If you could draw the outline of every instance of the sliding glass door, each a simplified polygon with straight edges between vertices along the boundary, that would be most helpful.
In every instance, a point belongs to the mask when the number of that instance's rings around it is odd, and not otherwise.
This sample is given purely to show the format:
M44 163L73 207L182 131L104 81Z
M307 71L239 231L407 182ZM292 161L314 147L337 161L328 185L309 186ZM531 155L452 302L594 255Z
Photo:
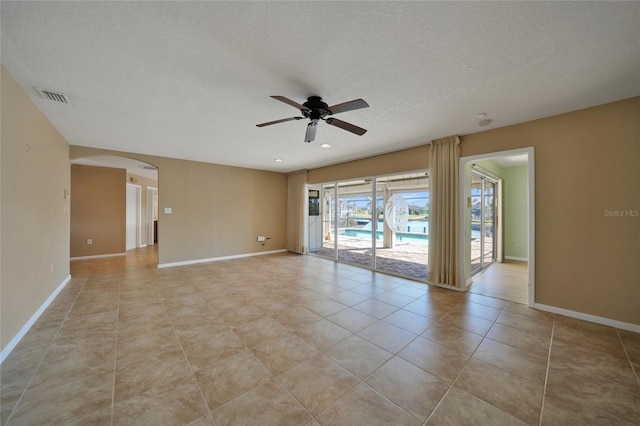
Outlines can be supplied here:
M488 177L472 171L471 176L471 271L472 275L478 273L496 260L496 185L496 181Z
M320 192L320 198L322 230L314 228L310 235L322 235L322 244L310 243L310 252L336 260L376 270L420 280L426 280L428 255L428 213L429 199L428 176L425 172L411 173L333 183L315 186Z
M337 233L336 237L338 249L337 258L338 260L370 268L373 268L373 254L372 245L376 230L376 224L373 218L375 206L372 200L372 180L342 182L337 185L337 201L336 205L337 221Z
M428 209L429 203L428 177L423 173L419 175L391 176L378 179L379 199L381 218L379 222L379 244L376 251L376 268L381 271L426 281L427 274L428 250L429 213Z

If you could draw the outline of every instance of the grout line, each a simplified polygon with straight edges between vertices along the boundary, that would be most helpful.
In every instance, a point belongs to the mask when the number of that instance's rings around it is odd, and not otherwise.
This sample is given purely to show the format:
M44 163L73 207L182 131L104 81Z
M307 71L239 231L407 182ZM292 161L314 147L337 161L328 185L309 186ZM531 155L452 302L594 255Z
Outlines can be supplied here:
M493 322L492 326L487 331L482 337L480 341L477 346L469 357L460 371L456 377L451 383L449 387L440 400L436 405L424 423L425 426L443 402L457 381L463 373L469 363L478 349L484 341L491 330L496 324L498 319L506 309L509 303L505 303L505 305L501 308L500 313ZM503 410L486 401L482 400L487 403L504 412Z
M552 351L554 334L555 330L556 318L555 313L554 315L552 329L550 340L549 350L548 354L546 371L544 384L543 393L539 418L539 425L541 426L543 417L544 409L544 405L549 374L550 366L551 353Z
M113 360L113 375L112 398L111 407L110 422L111 426L113 426L113 417L115 401L116 373L117 375L117 351L118 343L119 321L120 304L121 294L121 287L122 289L121 280L121 274L119 274L118 287L118 300L116 312L116 325L115 338Z
M158 289L157 286L153 286L156 288L156 292L162 303L165 310L166 314L182 353L185 360L191 373L191 375L197 386L200 393L200 395L209 415L212 416L212 412L201 386L196 376L192 366L185 351L182 343L175 328L174 322L165 303L163 298ZM199 293L199 290L194 287L187 280L187 284L192 287L195 291ZM210 309L212 309L208 302L207 303Z
M636 370L627 350L626 346L618 328L615 328L616 332L621 343L626 356L629 362L631 369L635 376L639 386L640 386L640 371L636 371Z
M62 319L58 328L52 339L48 342L46 351L45 352L26 385L25 386L20 396L16 402L11 412L7 418L5 424L8 424L16 409L19 405L31 384L41 367L44 361L50 350L53 343L59 334L64 324L67 319L70 312L84 288L88 280L88 276L84 281L81 288L77 293L73 301L70 305L64 318ZM61 295L58 294L52 303ZM37 324L38 320L33 325ZM46 313L46 309L43 313Z

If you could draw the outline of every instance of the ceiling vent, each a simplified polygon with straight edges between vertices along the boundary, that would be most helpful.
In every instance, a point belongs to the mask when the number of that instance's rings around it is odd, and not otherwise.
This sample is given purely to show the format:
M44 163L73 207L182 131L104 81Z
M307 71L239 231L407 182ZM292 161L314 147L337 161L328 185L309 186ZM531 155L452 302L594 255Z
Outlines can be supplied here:
M45 90L40 88L36 88L36 89L42 98L48 100L55 102L67 104L72 104L70 97L67 95L62 93Z

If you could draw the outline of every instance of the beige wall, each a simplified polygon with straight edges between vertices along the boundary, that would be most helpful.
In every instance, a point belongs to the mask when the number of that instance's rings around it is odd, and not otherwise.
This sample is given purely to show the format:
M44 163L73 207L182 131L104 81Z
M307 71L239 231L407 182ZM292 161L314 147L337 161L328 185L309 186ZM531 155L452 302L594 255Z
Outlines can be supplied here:
M605 211L640 210L640 98L636 98L499 129L461 137L461 156L467 156L531 146L535 147L535 245L535 281L536 287L535 302L640 325L640 216L607 216Z
M461 157L534 146L535 152L535 241L536 245L535 262L536 303L640 325L640 217L634 215L640 208L640 97L525 123L461 137ZM425 168L428 164L428 145L309 171L310 184ZM627 210L631 215L619 217L605 212Z
M170 263L285 249L285 227L287 182L285 174L161 157L111 151L75 146L71 146L70 153L71 159L105 155L119 155L139 160L158 167L159 210L158 231L159 237L159 263ZM255 240L258 235L268 236L272 239L263 246ZM166 206L173 210L171 215L162 213Z
M470 156L533 146L535 150L535 222L535 267L536 303L640 325L640 217L630 215L618 217L604 211L629 211L633 215L640 207L640 97L534 121L461 137L461 156ZM310 182L317 183L379 174L428 167L427 146L310 171Z
M4 68L0 66L1 70L1 226L1 305L0 322L1 346L3 350L7 345L49 297L69 275L69 200L65 193L70 187L69 148L68 144L33 103Z
M90 166L73 164L71 168L71 225L70 254L72 258L77 257L103 255L124 253L126 249L126 173L124 169ZM87 239L92 239L92 245L87 244Z
M355 178L378 176L417 170L423 170L429 166L429 145L421 146L385 154L316 169L310 170L308 180L309 184L313 184L330 182Z

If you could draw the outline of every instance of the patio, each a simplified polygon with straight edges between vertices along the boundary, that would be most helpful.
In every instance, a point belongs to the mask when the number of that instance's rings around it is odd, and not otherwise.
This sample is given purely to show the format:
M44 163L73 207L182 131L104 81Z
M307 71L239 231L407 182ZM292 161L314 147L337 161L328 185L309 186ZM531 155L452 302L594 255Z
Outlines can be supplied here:
M428 244L417 244L406 239L403 241L397 241L393 248L381 248L381 242L377 240L376 255L376 270L402 276L421 281L427 281ZM339 235L338 254L338 260L371 268L373 264L373 251L370 239L361 238ZM334 260L334 241L325 241L322 248L311 253Z
M428 253L428 244L424 243L417 244L409 239L402 241L397 240L393 248L383 248L380 241L377 241L376 254L376 270L414 279L420 281L426 281L427 277ZM338 261L364 266L362 267L373 268L373 253L371 240L367 238L352 237L344 235L339 235L338 242ZM322 248L310 253L327 258L334 259L335 244L333 240L324 241ZM471 244L471 259L472 269L480 260L480 238L473 238Z

